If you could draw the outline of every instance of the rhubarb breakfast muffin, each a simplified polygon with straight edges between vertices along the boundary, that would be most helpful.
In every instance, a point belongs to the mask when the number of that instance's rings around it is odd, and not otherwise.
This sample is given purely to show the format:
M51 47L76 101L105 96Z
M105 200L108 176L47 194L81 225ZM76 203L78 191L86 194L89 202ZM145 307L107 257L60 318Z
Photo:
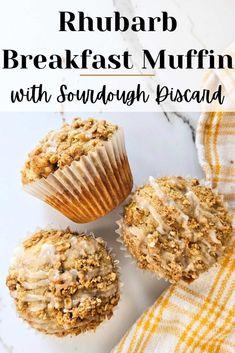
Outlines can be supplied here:
M94 330L99 324L113 315L113 311L119 300L119 279L116 264L101 238L95 238L90 235L74 233L68 229L64 231L56 230L47 230L36 232L18 248L10 268L6 283L15 302L18 314L33 328L44 333L58 336L77 335L88 330Z
M220 196L210 188L203 185L196 179L187 180L181 177L162 177L157 179L151 178L147 184L137 189L128 205L125 207L123 219L119 222L119 232L126 247L136 260L139 267L143 269L147 269L174 283L182 279L188 282L192 281L216 263L224 254L228 248L232 234L232 220Z
M81 120L80 118L75 118L71 124L66 123L57 131L51 131L40 141L38 145L33 151L29 153L27 160L21 172L23 186L26 191L46 202L72 220L78 223L86 223L97 219L105 215L120 204L128 195L131 191L133 183L131 173L125 148L124 135L122 128L103 120L98 121L94 119Z

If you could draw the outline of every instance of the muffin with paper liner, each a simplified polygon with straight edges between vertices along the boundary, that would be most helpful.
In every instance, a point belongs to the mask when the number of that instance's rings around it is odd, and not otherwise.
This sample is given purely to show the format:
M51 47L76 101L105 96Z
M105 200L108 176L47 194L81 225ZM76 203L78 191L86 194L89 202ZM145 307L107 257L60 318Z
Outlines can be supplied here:
M228 250L232 237L232 218L227 209L222 197L214 190L202 183L197 179L187 179L180 177L163 177L155 179L150 177L149 182L134 192L129 203L125 208L123 217L118 223L119 227L118 232L122 241L136 261L138 266L143 269L147 269L173 283L182 280L189 282L193 281L202 273L206 271L219 261Z
M102 238L97 238L89 234L73 232L69 229L63 230L50 229L37 231L24 241L16 250L8 275L6 283L15 302L17 312L31 327L43 333L58 336L77 335L83 332L96 329L105 319L110 319L119 301L120 295L119 275L116 263Z
M64 124L60 130L50 132L40 141L38 145L33 151L29 153L27 160L22 170L22 181L24 190L46 202L72 220L78 223L86 223L97 219L107 214L121 203L128 196L132 189L133 181L131 172L125 148L124 135L122 128L103 120L98 121L94 119L81 120L80 118L75 118L71 124Z

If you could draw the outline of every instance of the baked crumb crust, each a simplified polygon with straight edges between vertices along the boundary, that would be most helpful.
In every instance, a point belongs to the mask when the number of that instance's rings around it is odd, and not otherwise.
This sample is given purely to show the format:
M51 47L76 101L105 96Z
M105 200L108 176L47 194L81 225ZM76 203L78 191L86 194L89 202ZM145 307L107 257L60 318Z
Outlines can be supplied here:
M120 297L118 273L113 260L102 239L83 234L72 233L69 229L65 231L51 230L38 232L34 234L22 244L17 253L9 272L6 283L15 302L18 314L34 328L42 332L59 336L72 335L77 335L85 331L95 329L102 321L111 317Z
M36 148L28 154L28 158L21 172L23 184L27 184L44 177L46 177L57 170L70 165L74 161L78 161L83 155L87 155L91 151L100 146L111 137L118 128L117 126L104 120L99 121L91 118L84 120L76 117L71 124L64 124L60 130L50 132L41 140Z
M148 269L173 283L181 279L189 282L197 278L199 274L209 269L224 254L232 236L232 222L221 197L209 188L201 185L197 179L187 180L181 177L163 177L156 179L151 178L148 184L138 189L133 195L132 200L125 208L122 229L123 241L132 255L136 258L138 266L143 269Z

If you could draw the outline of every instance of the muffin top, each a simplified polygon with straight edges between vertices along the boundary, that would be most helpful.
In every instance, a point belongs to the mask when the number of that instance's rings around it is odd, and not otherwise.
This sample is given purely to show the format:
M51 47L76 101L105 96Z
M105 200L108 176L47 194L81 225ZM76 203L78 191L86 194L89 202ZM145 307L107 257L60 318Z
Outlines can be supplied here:
M198 277L200 273L209 269L225 251L225 249L231 238L232 234L231 218L223 203L222 198L211 189L200 184L197 179L187 180L181 177L164 177L156 179L150 178L149 183L137 190L134 194L130 203L126 206L123 220L121 225L123 238L125 244L141 268L148 269L169 280L174 283L180 279L191 281Z
M24 242L17 252L8 274L7 283L11 294L15 301L17 310L21 317L37 330L50 334L61 336L71 334L78 334L87 330L93 329L101 323L104 319L112 316L113 309L119 299L119 293L118 274L113 260L102 239L83 234L72 233L69 229L65 231L51 230L37 232Z
M108 140L119 127L104 120L98 121L94 119L81 120L80 118L75 118L71 124L65 124L57 131L51 131L41 140L36 148L28 154L28 158L21 172L22 176L22 183L27 184L47 176L60 168L71 165L72 161L77 161L84 155L86 155L97 147L102 146L103 142Z

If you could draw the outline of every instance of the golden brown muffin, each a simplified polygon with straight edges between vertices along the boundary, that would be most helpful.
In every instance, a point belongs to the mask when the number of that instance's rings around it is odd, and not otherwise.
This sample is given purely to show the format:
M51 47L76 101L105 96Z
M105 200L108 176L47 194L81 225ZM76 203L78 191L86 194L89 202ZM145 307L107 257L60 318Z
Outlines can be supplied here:
M47 203L75 222L80 223L86 223L97 219L107 214L124 201L131 191L133 183L131 172L125 148L123 129L105 121L99 121L92 119L83 120L77 118L70 124L65 124L60 130L51 132L42 139L37 147L28 156L28 158L22 170L22 181L24 190Z
M17 250L13 263L10 268L6 283L15 302L17 313L35 329L44 333L58 336L77 335L85 331L95 329L102 321L111 317L114 309L119 300L119 282L117 270L113 260L102 239L83 234L73 233L69 229L65 231L53 230L39 231L26 240Z
M150 178L149 183L140 188L133 194L131 202L125 207L124 216L121 222L121 231L124 243L136 260L139 267L143 269L147 269L174 283L182 279L189 282L197 278L203 272L208 270L225 252L232 237L232 221L225 207L221 197L210 188L201 185L197 179L187 180L181 177L163 177L156 179Z
M27 184L43 177L46 177L58 169L60 169L70 165L74 161L78 161L82 156L87 154L103 144L103 142L108 140L118 128L117 125L111 124L104 120L98 121L94 119L81 120L80 118L75 118L71 125L66 123L57 131L51 131L40 141L38 145L33 151L29 153L28 158L22 170L22 183Z

